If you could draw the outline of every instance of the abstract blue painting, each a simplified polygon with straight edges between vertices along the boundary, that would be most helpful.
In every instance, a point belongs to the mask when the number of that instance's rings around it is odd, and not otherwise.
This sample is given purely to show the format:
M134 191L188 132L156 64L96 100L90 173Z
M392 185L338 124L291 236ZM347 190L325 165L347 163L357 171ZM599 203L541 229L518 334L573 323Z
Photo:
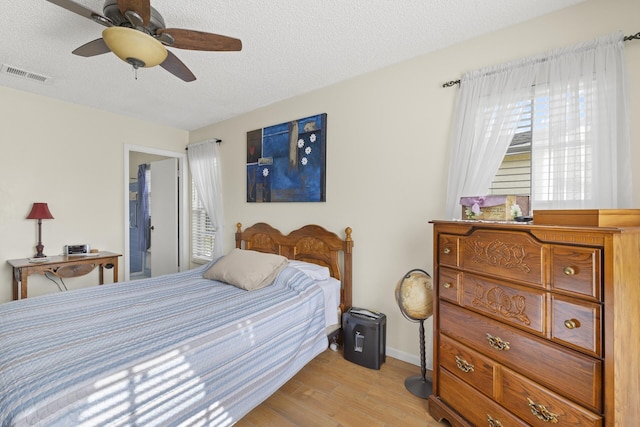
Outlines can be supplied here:
M325 202L326 170L326 114L321 114L247 132L247 163L246 167L247 179L246 184L247 202Z

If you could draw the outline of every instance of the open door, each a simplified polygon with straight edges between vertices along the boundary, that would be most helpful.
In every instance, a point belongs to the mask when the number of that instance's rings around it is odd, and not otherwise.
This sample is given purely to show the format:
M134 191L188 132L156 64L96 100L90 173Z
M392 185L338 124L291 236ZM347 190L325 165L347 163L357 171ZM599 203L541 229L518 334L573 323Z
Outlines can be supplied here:
M150 197L150 227L151 231L150 260L151 277L167 274L179 272L178 217L178 193L179 186L178 161L175 157L164 160L151 162Z
M141 279L152 275L148 268L142 268L137 264L150 265L154 261L156 268L171 265L166 271L174 272L189 268L188 227L188 196L187 179L186 175L187 163L186 153L169 151L146 147L124 144L124 218L125 222L124 233L124 255L122 261L124 265L123 272L125 280ZM175 170L175 164L170 166L173 171L170 178L167 172L167 184L157 183L160 190L156 189L156 197L160 197L164 194L177 204L177 208L155 208L155 214L166 212L174 216L175 226L171 227L159 226L157 214L154 218L154 230L148 232L154 234L153 239L163 239L161 232L167 230L175 237L177 233L177 243L163 245L172 252L166 257L172 259L171 264L151 259L152 252L150 247L141 254L133 253L140 247L137 243L138 226L137 215L137 180L140 164L150 164L172 158L177 164L177 176ZM173 196L169 196L169 191L162 191L163 184L174 190ZM139 255L144 257L144 261L136 263L135 257ZM156 166L156 173L162 175L161 166ZM166 249L161 247L156 255L162 254ZM161 271L154 271L153 276L165 273ZM164 244L157 242L156 248Z

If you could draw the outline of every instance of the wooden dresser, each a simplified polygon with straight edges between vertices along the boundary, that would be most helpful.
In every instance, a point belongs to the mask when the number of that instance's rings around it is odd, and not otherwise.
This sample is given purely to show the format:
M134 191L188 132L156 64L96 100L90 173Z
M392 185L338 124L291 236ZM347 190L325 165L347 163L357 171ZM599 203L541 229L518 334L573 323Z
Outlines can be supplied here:
M634 426L640 424L640 227L579 227L457 221L434 221L434 391L429 400L429 412L437 420L446 419L454 426Z

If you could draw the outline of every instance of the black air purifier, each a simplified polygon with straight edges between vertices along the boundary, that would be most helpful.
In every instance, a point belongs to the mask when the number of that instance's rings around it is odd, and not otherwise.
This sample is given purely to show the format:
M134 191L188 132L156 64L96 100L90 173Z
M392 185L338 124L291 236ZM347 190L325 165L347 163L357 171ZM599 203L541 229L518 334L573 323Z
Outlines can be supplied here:
M380 369L381 364L385 362L386 356L386 316L382 313L371 310L353 307L342 315L342 322L344 337L344 358L352 362L365 367L373 369Z

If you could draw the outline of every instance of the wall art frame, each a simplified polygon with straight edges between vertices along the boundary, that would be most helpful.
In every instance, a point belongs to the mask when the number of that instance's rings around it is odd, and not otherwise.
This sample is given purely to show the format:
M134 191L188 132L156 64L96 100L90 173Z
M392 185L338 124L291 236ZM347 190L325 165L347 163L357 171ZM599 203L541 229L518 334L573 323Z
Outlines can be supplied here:
M326 202L326 136L327 114L323 113L247 132L246 173L246 200L251 203L278 202Z

